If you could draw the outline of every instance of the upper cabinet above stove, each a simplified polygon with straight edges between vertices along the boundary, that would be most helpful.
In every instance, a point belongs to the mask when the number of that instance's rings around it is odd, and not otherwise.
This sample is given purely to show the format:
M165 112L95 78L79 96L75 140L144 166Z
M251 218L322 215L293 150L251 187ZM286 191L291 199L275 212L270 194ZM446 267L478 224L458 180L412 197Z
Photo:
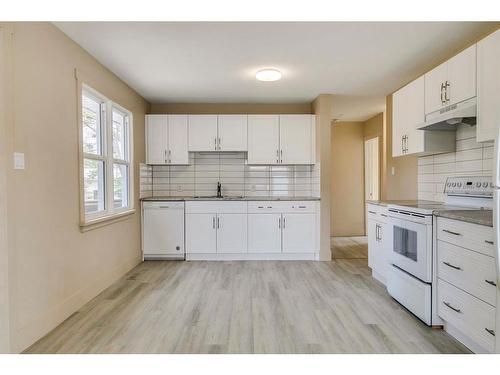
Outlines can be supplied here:
M473 45L444 63L425 74L425 115L429 114L476 96L476 45Z

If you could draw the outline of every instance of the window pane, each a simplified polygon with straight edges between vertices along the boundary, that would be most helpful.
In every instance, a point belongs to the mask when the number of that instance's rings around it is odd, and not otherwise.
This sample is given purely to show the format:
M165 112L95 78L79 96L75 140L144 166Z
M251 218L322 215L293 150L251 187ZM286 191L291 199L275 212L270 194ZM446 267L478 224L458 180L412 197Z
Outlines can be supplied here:
M99 160L85 159L84 162L84 197L85 213L93 213L105 210L104 166L104 162Z
M113 192L114 200L114 208L121 208L128 207L128 166L119 164L114 164L113 168L114 188L114 194Z
M113 123L112 127L113 139L113 158L122 160L126 160L127 157L126 153L127 139L127 116L117 110L113 109Z
M101 114L101 103L83 93L82 98L83 143L83 151L86 153L102 155L102 137Z

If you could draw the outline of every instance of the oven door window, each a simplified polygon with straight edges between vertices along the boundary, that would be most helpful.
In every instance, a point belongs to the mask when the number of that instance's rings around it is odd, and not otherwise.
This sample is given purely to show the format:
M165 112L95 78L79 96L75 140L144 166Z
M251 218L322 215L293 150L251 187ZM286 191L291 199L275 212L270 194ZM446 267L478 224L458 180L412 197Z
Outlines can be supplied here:
M393 251L407 258L417 262L417 251L418 247L417 240L418 237L417 232L409 229L394 225L393 230Z

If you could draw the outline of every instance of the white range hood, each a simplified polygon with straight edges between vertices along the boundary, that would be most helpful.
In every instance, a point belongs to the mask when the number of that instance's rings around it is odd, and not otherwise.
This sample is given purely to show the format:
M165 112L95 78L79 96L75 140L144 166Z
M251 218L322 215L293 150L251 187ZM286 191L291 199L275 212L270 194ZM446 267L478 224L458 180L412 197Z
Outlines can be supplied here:
M425 123L418 127L419 130L438 130L442 131L444 130L455 131L458 125L463 124L471 125L471 126L476 124L476 112L477 114L476 97L454 104L448 106L425 116Z

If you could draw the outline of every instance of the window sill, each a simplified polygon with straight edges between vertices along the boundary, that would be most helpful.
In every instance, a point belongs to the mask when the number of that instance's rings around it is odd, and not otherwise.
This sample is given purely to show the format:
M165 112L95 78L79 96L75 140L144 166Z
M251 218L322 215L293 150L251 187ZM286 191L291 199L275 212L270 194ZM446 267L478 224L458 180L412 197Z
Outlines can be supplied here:
M99 228L122 221L127 219L137 211L134 208L129 210L125 211L109 216L98 218L84 222L80 224L80 232L84 232Z

